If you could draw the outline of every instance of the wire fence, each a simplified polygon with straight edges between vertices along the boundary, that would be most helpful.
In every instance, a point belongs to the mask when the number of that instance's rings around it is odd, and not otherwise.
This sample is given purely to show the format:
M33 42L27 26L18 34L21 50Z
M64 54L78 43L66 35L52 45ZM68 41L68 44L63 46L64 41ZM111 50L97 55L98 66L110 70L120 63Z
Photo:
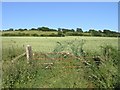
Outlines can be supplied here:
M40 65L47 65L46 68L50 68L49 67L55 68L57 67L51 67L55 64L67 64L65 63L71 64L69 63L76 61L74 60L79 60L75 63L79 64L80 63L84 63L85 65L89 65L90 61L91 60L96 61L94 62L98 64L98 65L103 61L105 60L103 58L105 57L99 57L101 56L96 57L96 58L92 56L76 56L73 54L69 52L53 52L43 53L41 52L37 53L39 52L34 52L32 51L32 47L29 45L27 45L26 48L26 52L25 52L22 54L16 57L12 60L11 60L13 64L16 60L17 60L25 56L26 58L26 62L28 63L32 63L34 61L40 61L39 64ZM60 68L79 68L82 66L76 65L64 65L64 66Z

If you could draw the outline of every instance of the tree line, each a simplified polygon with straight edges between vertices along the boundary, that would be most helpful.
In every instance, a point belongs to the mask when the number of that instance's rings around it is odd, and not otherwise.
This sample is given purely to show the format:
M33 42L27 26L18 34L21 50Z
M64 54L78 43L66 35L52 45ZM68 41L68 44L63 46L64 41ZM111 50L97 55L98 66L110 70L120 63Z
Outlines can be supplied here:
M83 29L81 28L76 28L76 30L74 29L69 29L63 28L53 29L46 27L37 27L39 28L24 29L19 28L21 29L15 29L11 28L7 30L3 30L2 36L51 36L51 37L55 36L56 38L56 36L60 37L69 36L92 36L107 37L119 37L120 35L120 33L118 32L112 31L107 29L101 30L90 29L87 31L83 31ZM47 34L40 35L37 33L31 33L33 34L26 33L24 32L29 32L30 31L41 31L38 33L45 32L57 32L57 34L52 33L52 34L47 35ZM10 33L10 31L21 31L18 33ZM9 33L4 33L4 32L8 32Z

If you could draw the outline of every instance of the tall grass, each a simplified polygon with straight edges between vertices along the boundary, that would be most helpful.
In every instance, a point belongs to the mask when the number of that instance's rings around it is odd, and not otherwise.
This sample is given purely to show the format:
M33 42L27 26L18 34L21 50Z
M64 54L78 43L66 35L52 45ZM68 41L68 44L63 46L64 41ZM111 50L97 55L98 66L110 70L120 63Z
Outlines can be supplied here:
M111 45L107 45L101 46L101 53L97 54L98 53L91 54L93 53L89 52L83 50L83 45L85 44L84 40L74 40L76 41L67 42L63 44L62 45L59 41L57 46L54 51L57 52L65 51L67 48L67 52L71 52L73 55L77 56L81 56L83 59L84 60L88 62L87 65L89 67L85 67L84 65L84 72L86 73L85 76L86 81L91 81L94 85L94 87L99 88L115 88L118 83L118 76L119 78L118 69L118 60L119 62L118 52L117 48L113 48ZM99 59L100 61L100 62L96 62L95 59ZM91 58L87 59L85 58L88 57L91 56ZM97 63L101 63L100 64L99 67Z
M76 39L71 41L57 42L57 44L53 51L54 54L49 55L51 54L44 53L40 54L41 53L36 53L34 57L36 58L44 57L45 54L46 58L42 60L38 60L34 59L32 64L27 64L26 59L26 57L23 57L18 60L14 62L11 62L11 58L12 59L25 51L21 48L17 47L13 47L6 49L3 50L3 61L4 59L3 66L3 80L2 87L5 88L55 88L115 88L119 86L118 77L119 77L118 70L118 63L119 59L118 54L118 50L110 45L105 45L100 47L100 53L95 53L84 50L83 48L86 43L86 41L84 40L80 40ZM62 58L58 60L57 58ZM51 59L54 58L54 60ZM48 64L51 63L53 64Z
M30 83L31 83L34 78L36 74L36 70L37 70L35 66L32 65L34 64L29 65L28 63L27 65L26 56L24 56L17 60L13 61L14 58L20 55L25 52L24 47L17 47L19 46L13 47L12 45L8 48L3 48L3 62L2 67L3 65L2 70L2 88L25 88L27 87L25 86L30 87L32 88Z

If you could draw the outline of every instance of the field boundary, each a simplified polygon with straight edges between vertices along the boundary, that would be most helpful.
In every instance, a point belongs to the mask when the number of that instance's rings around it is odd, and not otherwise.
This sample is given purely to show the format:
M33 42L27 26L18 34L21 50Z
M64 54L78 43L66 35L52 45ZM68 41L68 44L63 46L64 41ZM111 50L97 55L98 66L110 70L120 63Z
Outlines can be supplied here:
M26 52L25 52L20 55L16 57L12 60L11 60L13 64L16 60L17 60L24 56L26 56L26 59L27 63L32 63L34 59L35 60L55 60L53 61L57 60L60 61L61 60L66 62L63 62L63 63L71 61L71 59L80 59L81 62L87 64L88 64L90 63L86 60L88 59L92 59L96 62L94 63L99 63L103 62L103 58L98 56L97 56L97 59L99 60L94 60L95 57L96 59L96 57L91 56L85 57L87 56L83 57L85 56L76 56L69 52L49 52L45 54L46 53L41 53L40 51L40 54L36 52L33 53L32 48L30 45L27 45L26 48ZM50 59L49 55L57 55L56 54L61 56L55 57L51 57ZM64 58L66 58L67 56L67 59L64 60ZM42 64L46 64L46 63L40 63ZM34 57L37 56L38 55L38 57ZM58 61L57 64L59 64ZM47 65L48 64L50 63L47 63ZM71 67L70 65L69 67ZM72 67L74 67L73 65Z
M12 62L16 61L17 60L26 55L26 53L24 53L20 55L13 59Z

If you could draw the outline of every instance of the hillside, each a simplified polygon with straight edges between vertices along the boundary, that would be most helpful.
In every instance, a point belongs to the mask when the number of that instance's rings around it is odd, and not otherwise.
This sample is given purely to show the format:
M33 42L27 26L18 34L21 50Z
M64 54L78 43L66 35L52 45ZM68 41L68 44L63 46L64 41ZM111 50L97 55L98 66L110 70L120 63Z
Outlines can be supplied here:
M57 29L51 29L47 27L38 27L40 28L35 29L37 28L25 29L14 29L10 28L9 30L3 30L2 32L2 36L34 36L45 37L43 36L48 37L46 36L53 37L57 37L72 36L92 36L107 37L119 37L120 35L120 33L118 32L117 32L110 30L107 29L101 30L90 29L89 31L85 31L81 29L83 28L76 28L76 30L72 29L59 28Z

